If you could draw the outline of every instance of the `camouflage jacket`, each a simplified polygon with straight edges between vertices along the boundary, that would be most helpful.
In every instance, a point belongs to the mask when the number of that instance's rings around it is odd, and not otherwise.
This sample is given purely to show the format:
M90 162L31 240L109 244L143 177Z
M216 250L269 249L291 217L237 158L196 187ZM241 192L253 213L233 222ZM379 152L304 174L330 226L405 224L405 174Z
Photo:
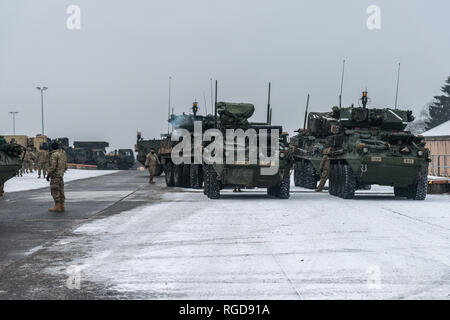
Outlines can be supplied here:
M39 150L41 151L37 152L36 161L38 163L48 163L49 161L49 153L45 150Z
M67 159L65 151L61 149L57 149L59 150L52 151L50 154L50 161L49 165L48 174L51 177L63 177L65 172L67 169Z
M148 153L146 157L145 166L157 166L155 165L160 164L160 162L156 154L154 154Z

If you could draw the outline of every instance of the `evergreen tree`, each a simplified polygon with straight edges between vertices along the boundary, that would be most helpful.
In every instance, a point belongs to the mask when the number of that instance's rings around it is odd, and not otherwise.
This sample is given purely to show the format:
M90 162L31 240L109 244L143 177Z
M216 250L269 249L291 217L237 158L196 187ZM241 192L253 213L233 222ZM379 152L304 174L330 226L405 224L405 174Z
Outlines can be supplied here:
M445 122L450 120L450 76L441 88L443 95L437 96L434 97L435 101L429 106L429 118L426 122L426 129L429 130Z

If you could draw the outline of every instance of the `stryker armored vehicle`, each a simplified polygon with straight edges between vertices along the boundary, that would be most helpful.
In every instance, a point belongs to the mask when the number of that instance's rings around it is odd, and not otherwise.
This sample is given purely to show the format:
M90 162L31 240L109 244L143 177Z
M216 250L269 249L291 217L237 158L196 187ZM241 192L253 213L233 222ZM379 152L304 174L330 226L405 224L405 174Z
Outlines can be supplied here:
M180 142L176 141L172 141L172 136L176 130L183 129L189 131L192 143L194 140L194 126L195 122L199 123L203 132L213 127L214 121L214 116L210 115L203 116L198 114L198 107L197 102L194 102L192 108L192 114L171 115L169 121L175 131L166 135L161 135L162 137L158 153L160 157L161 164L164 168L166 183L167 186L172 186L198 189L202 189L204 177L203 167L203 163L195 163L194 158L194 144L191 143L190 154L180 154L185 160L182 164L174 164L172 157L172 149Z
M214 128L220 130L224 138L222 163L209 163L208 158L216 156L209 153L205 155L206 162L204 166L205 175L204 192L210 199L220 199L220 190L228 186L233 187L239 186L250 187L267 188L267 194L281 199L288 199L290 195L290 171L292 167L292 151L288 142L288 134L283 131L281 126L271 125L270 84L269 89L267 111L267 122L261 123L249 122L248 120L253 114L255 109L253 104L243 103L218 102L216 97ZM229 142L228 135L228 130L240 130L245 132L245 139L234 138ZM272 140L271 133L275 133L277 148L272 148Z
M397 197L404 197L416 200L425 200L427 192L427 178L429 159L429 151L425 146L425 141L423 137L414 135L404 129L414 118L411 111L386 108L382 109L367 109L368 100L367 92L363 92L361 100L362 107L333 108L330 122L327 115L326 124L324 130L330 126L330 134L326 138L327 143L326 147L331 147L330 164L329 189L330 194L346 199L352 199L360 186L376 184L394 187L394 192Z
M320 178L320 164L322 157L322 151L328 143L327 138L331 133L331 127L337 123L336 119L332 118L332 113L328 112L324 113L312 112L308 114L307 121L307 128L299 129L297 135L291 138L290 143L294 150L294 182L295 186L303 187L309 189L315 189Z
M3 196L3 186L6 181L16 176L18 172L22 165L22 158L26 151L24 147L14 143L7 143L5 139L0 136L0 196Z
M137 141L135 145L135 152L137 152L137 158L136 156L137 161L141 163L143 165L145 165L146 157L149 152L153 148L161 163L161 157L159 153L159 152L160 147L162 139L157 139L143 140L141 132L137 132ZM157 165L156 167L155 176L160 176L164 170L163 165Z

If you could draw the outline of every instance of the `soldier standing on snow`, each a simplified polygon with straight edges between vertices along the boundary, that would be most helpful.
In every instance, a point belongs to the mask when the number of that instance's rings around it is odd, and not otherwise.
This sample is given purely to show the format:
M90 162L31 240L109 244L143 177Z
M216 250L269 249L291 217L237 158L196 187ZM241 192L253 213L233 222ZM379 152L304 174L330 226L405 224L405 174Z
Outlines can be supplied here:
M43 177L47 176L48 165L49 163L49 154L47 150L42 146L40 150L39 150L37 154L36 159L38 174L38 178L41 178L41 172Z
M329 176L329 156L331 155L332 151L331 147L329 147L324 150L323 149L323 154L322 159L320 165L321 174L321 178L318 186L316 190L314 191L318 192L322 191Z
M160 162L156 154L154 149L151 149L149 153L147 154L145 164L145 169L146 167L149 171L150 177L149 183L154 184L153 178L154 178L155 173L156 169L156 165L160 164Z
M53 142L51 146L52 152L51 150L47 179L50 183L51 194L53 198L55 203L54 207L49 209L49 211L54 212L64 212L65 210L64 204L65 200L64 187L64 179L63 181L64 174L67 169L67 159L65 151L61 149L59 143Z

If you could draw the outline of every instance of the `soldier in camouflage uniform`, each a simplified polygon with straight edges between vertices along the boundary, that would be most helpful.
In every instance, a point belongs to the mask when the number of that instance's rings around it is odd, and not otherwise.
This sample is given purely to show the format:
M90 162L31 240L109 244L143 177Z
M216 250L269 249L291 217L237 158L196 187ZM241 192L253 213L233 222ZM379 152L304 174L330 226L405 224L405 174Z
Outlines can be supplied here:
M49 168L48 170L47 181L50 181L51 194L53 198L55 203L54 207L49 209L49 211L54 212L61 212L65 211L64 202L65 202L64 187L64 179L63 181L64 174L67 169L67 159L65 151L61 149L59 143L55 142L51 144L52 150L50 154Z
M30 148L29 149L28 147L23 160L23 164L22 171L25 173L32 173L33 171L33 167L32 160L33 156L32 152Z
M320 165L321 174L321 178L318 186L316 190L315 191L317 192L321 192L322 191L329 176L329 156L331 155L332 151L331 147L329 147L324 150L323 151L323 156Z
M1 198L4 194L4 184L0 183L0 196Z
M41 174L42 172L42 177L46 177L47 175L48 166L49 162L49 154L47 150L43 147L41 147L41 148L37 154L36 159L38 174L38 178L41 178Z
M149 183L154 184L153 178L154 178L155 173L157 164L160 164L160 162L156 154L154 149L151 149L149 153L147 154L145 163L145 167L148 168L150 176L150 178Z

